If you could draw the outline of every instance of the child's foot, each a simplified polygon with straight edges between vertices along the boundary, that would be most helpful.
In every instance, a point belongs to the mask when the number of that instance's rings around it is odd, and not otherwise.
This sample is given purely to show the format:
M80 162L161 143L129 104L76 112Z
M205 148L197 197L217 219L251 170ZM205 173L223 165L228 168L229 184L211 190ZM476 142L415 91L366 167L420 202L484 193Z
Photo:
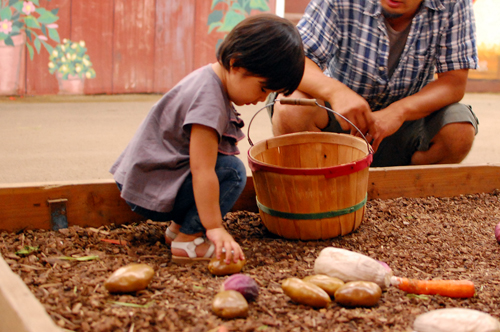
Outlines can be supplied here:
M172 241L177 237L177 235L180 231L180 225L179 225L174 222L172 222L169 227L168 226L165 232L165 242L167 245L171 245Z
M204 238L200 235L189 235L181 233L176 237L176 240L172 242L171 247L172 257L172 261L179 264L193 263L196 262L210 261L215 251L215 247L213 243Z

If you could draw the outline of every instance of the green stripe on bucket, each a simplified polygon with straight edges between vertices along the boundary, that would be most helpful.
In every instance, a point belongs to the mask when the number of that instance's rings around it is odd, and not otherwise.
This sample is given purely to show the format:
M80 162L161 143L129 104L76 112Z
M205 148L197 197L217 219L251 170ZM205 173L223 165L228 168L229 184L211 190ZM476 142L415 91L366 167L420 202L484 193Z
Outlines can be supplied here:
M278 211L265 206L259 202L257 198L256 199L257 204L260 210L272 216L281 218L290 219L300 219L305 220L320 219L336 217L348 214L356 211L360 209L364 206L367 201L367 194L363 201L353 206L346 208L338 210L325 212L315 213L295 213Z

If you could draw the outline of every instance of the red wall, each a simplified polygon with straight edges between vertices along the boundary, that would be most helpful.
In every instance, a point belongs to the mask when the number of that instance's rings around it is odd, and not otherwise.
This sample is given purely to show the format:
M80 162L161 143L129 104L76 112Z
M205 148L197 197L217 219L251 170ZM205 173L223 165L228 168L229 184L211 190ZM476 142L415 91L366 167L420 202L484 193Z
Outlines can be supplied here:
M207 17L211 12L212 0L76 0L40 0L39 6L48 10L59 8L58 31L61 41L65 38L75 41L85 40L88 54L96 72L96 78L85 80L84 94L159 93L167 91L187 74L197 68L215 60L215 47L218 40L224 37L223 33L213 31L208 35ZM21 80L17 95L34 95L57 94L59 89L56 77L48 72L49 55L43 47L39 55L35 53L32 61L24 53L22 63L24 64L20 71ZM271 12L275 10L275 0L269 0L268 4ZM55 42L49 41L50 45L55 46Z

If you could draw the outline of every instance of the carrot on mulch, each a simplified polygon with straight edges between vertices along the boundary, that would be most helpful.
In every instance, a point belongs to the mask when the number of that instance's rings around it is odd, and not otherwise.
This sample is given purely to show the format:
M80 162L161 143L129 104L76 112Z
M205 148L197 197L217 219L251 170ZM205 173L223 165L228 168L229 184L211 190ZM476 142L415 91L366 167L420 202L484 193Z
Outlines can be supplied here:
M112 243L110 244L124 245L128 245L128 242L124 240L108 239L103 239L105 238L101 239L99 239L103 242Z
M431 295L440 295L455 298L466 298L473 297L475 293L474 283L472 281L464 280L420 280L397 277L391 277L391 284L399 289L409 293Z

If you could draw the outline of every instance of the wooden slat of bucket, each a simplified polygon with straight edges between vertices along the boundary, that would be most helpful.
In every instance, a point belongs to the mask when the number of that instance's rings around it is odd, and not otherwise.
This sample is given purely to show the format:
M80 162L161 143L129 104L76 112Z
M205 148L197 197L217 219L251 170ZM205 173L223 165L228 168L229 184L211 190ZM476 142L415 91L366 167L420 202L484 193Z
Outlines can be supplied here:
M356 195L358 202L359 202L365 198L367 193L369 167L363 170L356 173L357 177L356 188ZM366 207L366 203L364 207L355 212L355 216L354 220L355 220L354 230L358 228L364 218L365 211Z
M337 209L342 209L346 208L355 204L355 189L352 185L353 181L355 181L357 176L356 173L345 176L337 177L337 190L339 190L338 203ZM352 221L352 214L347 214L340 217L341 233L343 235L347 234L352 231L354 227L354 223ZM353 159L352 154L352 148L345 146L339 146L339 163L345 163Z
M308 207L308 203L305 198L308 189L303 180L308 176L299 176L281 175L280 178L283 187L283 201L278 205L274 205L274 209L280 211L299 213L304 213ZM300 238L301 221L293 219L279 218L279 227L284 237L291 238Z
M302 203L299 203L300 208L295 209L293 207L291 211L298 213L315 213L322 212L320 203L321 199L319 189L318 180L323 181L325 179L321 176L302 176L300 177L294 176L294 182L299 184L295 186L298 192L302 193L301 197ZM322 230L321 219L313 219L311 220L294 220L299 229L299 237L302 239L310 239L317 238L319 233L320 235Z
M256 195L261 203L263 204L267 203L271 201L269 187L260 185L258 184L266 183L266 172L254 172L253 175L254 186ZM277 226L275 223L269 222L267 217L262 217L262 221L269 231L275 234L279 234ZM261 210L260 214L263 215L263 213Z
M323 193L324 197L321 201L321 209L324 211L331 211L336 209L337 203L337 197L338 193L336 189L337 185L337 181L336 178L326 179L320 183L323 185L318 188ZM341 230L340 219L338 216L333 218L327 218L321 220L322 224L322 230L321 234L323 239L332 238L337 236L341 234Z
M289 184L290 179L284 179L282 175L270 172L266 172L265 177L265 182L269 188L270 195L269 196L270 201L263 204L270 208L280 211L290 211L290 204L287 195L290 189L288 189L294 185ZM299 233L294 224L287 219L266 215L269 222L275 225L278 235L289 238L297 238Z

